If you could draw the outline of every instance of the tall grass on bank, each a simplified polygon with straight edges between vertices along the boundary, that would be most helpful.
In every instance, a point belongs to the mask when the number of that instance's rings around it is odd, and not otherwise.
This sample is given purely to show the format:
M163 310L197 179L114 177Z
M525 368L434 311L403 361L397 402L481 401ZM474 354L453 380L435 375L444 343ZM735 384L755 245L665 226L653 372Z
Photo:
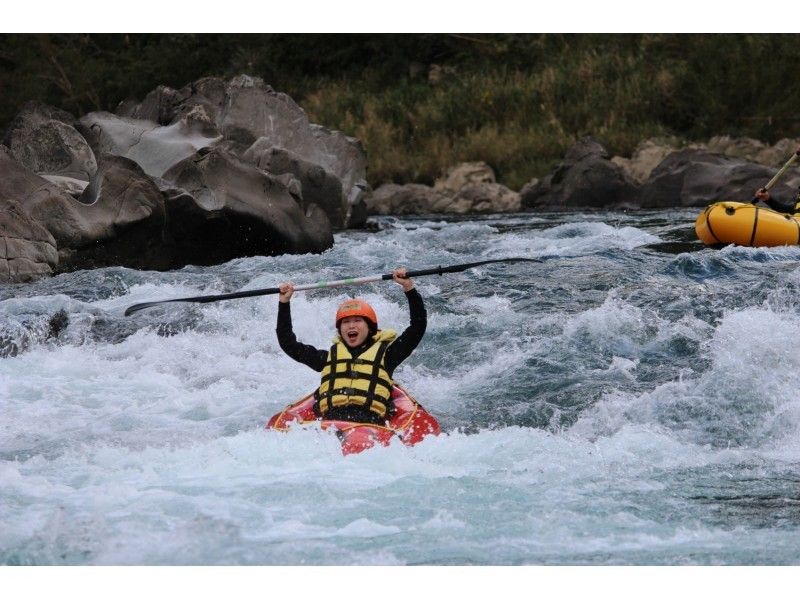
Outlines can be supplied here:
M532 178L546 175L563 157L565 150L581 136L590 133L616 153L629 154L643 138L668 134L667 128L648 116L670 91L671 78L659 72L645 72L627 59L611 60L598 54L588 53L575 57L565 57L563 63L528 72L499 69L485 72L451 72L435 84L425 81L400 80L393 86L377 90L355 81L324 81L301 102L312 120L343 131L362 140L369 156L369 176L371 184L417 182L430 183L448 167L458 162L483 160L493 166L499 181L517 190Z

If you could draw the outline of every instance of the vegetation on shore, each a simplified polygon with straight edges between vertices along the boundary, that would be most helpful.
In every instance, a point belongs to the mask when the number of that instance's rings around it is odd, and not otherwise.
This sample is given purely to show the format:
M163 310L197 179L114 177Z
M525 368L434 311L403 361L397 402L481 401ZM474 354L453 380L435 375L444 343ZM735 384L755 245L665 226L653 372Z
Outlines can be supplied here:
M27 99L41 101L80 115L92 110L113 110L122 99L139 99L160 84L179 87L204 76L256 75L293 98L307 111L311 120L361 139L368 153L370 183L432 182L446 167L461 161L484 160L494 168L499 181L514 189L552 170L576 138L589 133L618 155L629 155L642 139L670 135L686 140L702 140L714 135L750 136L769 142L800 135L800 118L795 114L794 69L800 57L800 35L728 34L470 34L357 35L349 34L141 34L8 34L0 36L0 127L5 127Z

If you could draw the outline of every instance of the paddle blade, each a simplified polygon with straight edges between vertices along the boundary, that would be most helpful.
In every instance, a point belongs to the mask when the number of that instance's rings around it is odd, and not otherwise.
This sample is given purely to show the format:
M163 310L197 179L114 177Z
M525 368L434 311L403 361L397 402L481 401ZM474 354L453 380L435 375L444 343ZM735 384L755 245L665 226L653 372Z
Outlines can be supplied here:
M154 302L148 302L136 304L130 306L124 311L124 316L129 316L134 313L147 308L167 302L163 301L156 301Z

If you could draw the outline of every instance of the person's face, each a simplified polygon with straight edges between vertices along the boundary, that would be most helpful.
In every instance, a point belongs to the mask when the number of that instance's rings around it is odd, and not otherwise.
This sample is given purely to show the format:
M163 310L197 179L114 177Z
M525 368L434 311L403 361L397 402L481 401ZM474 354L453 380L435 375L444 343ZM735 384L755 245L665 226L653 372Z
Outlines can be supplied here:
M369 328L366 319L360 316L351 316L343 318L340 322L340 335L348 346L352 348L360 345L366 340L369 333Z

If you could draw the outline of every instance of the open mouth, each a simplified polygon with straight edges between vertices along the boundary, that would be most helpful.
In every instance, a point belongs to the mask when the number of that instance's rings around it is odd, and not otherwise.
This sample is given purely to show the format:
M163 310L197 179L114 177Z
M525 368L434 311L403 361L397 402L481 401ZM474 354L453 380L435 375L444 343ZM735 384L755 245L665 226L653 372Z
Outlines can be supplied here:
M358 337L358 333L354 331L353 331L346 333L348 340L355 341L357 338Z

